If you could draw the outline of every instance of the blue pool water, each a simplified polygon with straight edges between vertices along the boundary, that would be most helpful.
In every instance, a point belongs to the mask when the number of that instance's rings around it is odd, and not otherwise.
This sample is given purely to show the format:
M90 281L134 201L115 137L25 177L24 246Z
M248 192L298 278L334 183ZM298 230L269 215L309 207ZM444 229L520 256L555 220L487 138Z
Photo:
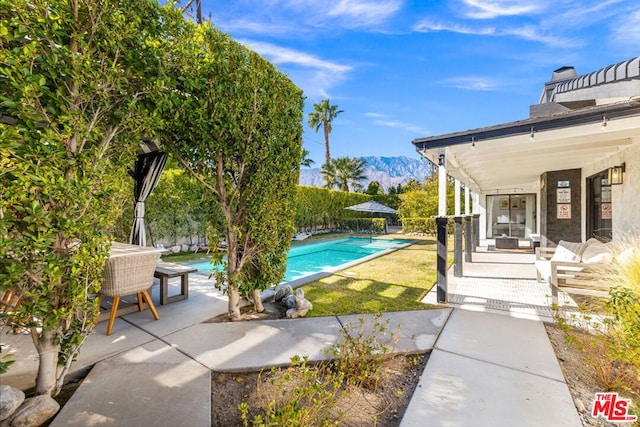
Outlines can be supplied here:
M339 270L344 265L383 251L401 248L412 242L411 240L397 239L380 239L358 238L353 237L342 239L301 245L292 247L288 253L287 266L284 282L288 282L320 272L331 272ZM208 262L193 263L189 265L203 272L211 271L212 265Z

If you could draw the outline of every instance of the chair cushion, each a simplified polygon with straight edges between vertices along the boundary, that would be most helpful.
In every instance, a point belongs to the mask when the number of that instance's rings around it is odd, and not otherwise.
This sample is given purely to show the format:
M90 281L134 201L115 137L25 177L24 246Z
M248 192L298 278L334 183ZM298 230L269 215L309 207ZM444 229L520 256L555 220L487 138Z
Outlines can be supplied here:
M570 242L562 240L558 244L558 245L553 256L552 255L551 261L575 262L579 262L581 258L583 252L588 245L587 243L575 242Z
M589 245L583 250L581 261L588 264L599 263L610 263L613 259L613 255L604 243L598 241Z

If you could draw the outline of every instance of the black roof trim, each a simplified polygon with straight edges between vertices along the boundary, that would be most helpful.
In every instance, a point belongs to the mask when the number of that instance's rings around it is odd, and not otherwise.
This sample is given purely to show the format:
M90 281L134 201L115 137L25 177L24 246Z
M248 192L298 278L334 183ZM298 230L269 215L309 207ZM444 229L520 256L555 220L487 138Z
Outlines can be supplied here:
M611 119L640 115L640 97L635 97L623 102L588 108L580 110L561 113L549 116L538 117L481 128L474 129L436 136L413 139L412 143L419 149L445 147L455 145L471 143L472 139L476 141L502 138L517 135L527 135L531 133L532 127L535 132L559 129L574 126L601 122L604 115Z

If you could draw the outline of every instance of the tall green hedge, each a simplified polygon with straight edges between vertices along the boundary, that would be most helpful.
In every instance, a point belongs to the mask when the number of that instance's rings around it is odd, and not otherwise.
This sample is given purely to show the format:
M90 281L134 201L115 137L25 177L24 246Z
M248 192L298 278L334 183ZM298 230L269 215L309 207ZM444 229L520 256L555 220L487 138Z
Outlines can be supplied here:
M298 229L312 231L338 229L345 226L343 220L367 217L387 218L391 223L396 221L395 215L371 214L345 209L346 207L366 202L373 199L394 209L398 207L400 201L396 195L379 195L373 196L366 194L340 191L314 187L298 186L296 196L296 207L295 224Z

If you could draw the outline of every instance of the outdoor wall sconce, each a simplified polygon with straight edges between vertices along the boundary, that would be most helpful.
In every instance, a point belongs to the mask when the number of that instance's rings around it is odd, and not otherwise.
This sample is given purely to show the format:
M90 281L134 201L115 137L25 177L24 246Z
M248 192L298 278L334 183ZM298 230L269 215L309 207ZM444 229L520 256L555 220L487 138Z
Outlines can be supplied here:
M531 127L529 140L531 141L529 142L534 142L535 138L535 131L533 127Z
M618 185L623 184L623 175L625 171L625 162L620 165L611 167L608 171L608 181L609 185Z
M606 116L603 116L603 118L601 126L601 131L605 132L607 129L607 124L608 120L607 120Z
M444 153L440 153L438 159L438 165L441 166L445 166L445 155Z

